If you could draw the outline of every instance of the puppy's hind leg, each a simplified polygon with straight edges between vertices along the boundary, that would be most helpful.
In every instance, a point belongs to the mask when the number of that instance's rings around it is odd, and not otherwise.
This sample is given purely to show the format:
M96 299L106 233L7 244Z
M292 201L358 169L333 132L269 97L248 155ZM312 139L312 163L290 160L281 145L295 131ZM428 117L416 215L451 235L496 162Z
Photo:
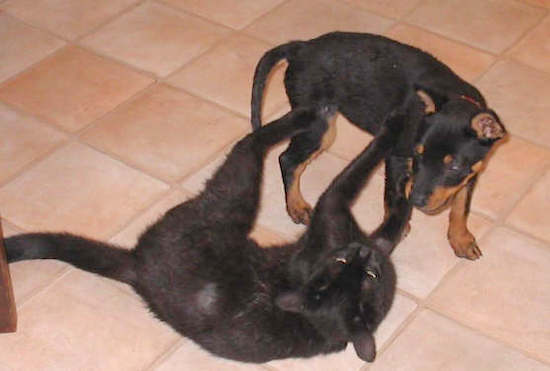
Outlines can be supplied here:
M307 165L333 144L336 134L335 120L333 118L312 127L310 131L293 137L289 146L286 151L281 154L279 160L284 186L286 201L287 211L289 215L295 223L309 224L312 208L304 199L300 187L300 178Z

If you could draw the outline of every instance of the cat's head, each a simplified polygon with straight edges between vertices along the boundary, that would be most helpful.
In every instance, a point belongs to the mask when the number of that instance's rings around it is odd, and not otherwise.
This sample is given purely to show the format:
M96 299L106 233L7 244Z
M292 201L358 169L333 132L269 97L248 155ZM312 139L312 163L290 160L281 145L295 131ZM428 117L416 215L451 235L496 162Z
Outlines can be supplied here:
M299 288L279 295L275 303L283 310L302 314L315 328L319 334L331 342L353 342L357 355L365 361L372 362L377 354L373 334L376 329L391 307L395 291L395 272L392 264L388 257L373 247L365 244L353 243L345 247L329 252L318 261L305 283Z

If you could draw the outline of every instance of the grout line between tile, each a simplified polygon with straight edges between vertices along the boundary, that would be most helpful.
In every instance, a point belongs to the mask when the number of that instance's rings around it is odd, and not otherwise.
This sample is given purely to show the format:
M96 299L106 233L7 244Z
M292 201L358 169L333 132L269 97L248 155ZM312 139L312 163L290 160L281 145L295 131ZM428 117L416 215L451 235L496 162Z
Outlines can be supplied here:
M255 18L251 20L246 24L244 26L238 27L229 26L193 12L166 2L163 0L151 0L154 2L178 12L181 13L198 18L209 23L236 31L240 31L247 27L253 23L266 14L271 12L278 7L283 3L287 2L287 0L283 0L281 4L278 4L271 9Z
M549 13L548 9L542 10L545 14L541 16L540 17L533 25L533 26L523 31L516 39L512 44L504 48L499 54L504 57L507 56L508 52L517 45L524 39L535 29L541 24ZM528 3L519 2L519 3L530 7L541 9L542 8L535 7ZM518 3L518 2L517 0L514 2Z
M2 89L10 83L18 78L34 69L38 65L45 61L52 59L59 54L68 48L70 44L66 42L65 44L54 50L35 62L29 65L25 68L4 80L0 82L0 89ZM37 29L41 31L43 30Z
M401 18L401 20L404 20L410 16L415 11L425 3L428 1L426 0L420 0L412 9L404 14Z
M419 313L425 310L424 306L417 304L416 308L405 318L397 328L391 335L382 345L382 346L378 348L376 357L379 359L386 351L388 349L394 344L396 340L414 320L418 317ZM361 371L366 371L372 366L367 363L359 369Z
M214 20L192 12L182 8L173 5L162 0L151 0L148 2L155 3L161 6L169 9L180 14L184 14L191 17L196 18L213 25L231 30L232 31L237 31L237 29L230 26L225 25Z
M0 221L2 225L3 232L4 238L6 238L5 231L5 227L7 226L11 229L12 229L17 233L15 234L20 234L25 232L26 231L22 228L13 223L4 217L3 217L1 213L0 214Z
M32 169L38 164L44 160L63 147L71 143L71 138L65 138L58 143L47 150L41 152L32 160L22 166L16 171L8 177L2 181L0 181L0 189L20 176L24 173Z
M67 267L63 268L58 275L57 275L47 284L42 287L35 290L19 303L17 305L17 311L23 310L26 306L37 298L43 295L48 292L51 288L53 286L70 272L75 269L67 263Z
M0 12L10 17L27 26L36 30L44 33L51 37L62 40L63 41L69 44L72 40L68 39L61 35L59 35L45 28L42 28L38 26L32 24L24 20L19 18L14 14L13 14L7 10L3 9L0 9ZM2 2L0 2L1 6Z
M207 48L203 51L194 56L170 73L165 76L158 76L159 81L169 84L172 86L175 86L171 84L168 81L184 69L217 47L228 39L240 33L231 29L226 35L222 37Z
M72 43L77 44L83 39L98 31L100 29L109 24L122 17L127 13L129 13L149 0L139 0L134 3L119 11L111 16L108 17L103 21L98 24L94 27L73 39L72 38Z
M85 44L77 43L79 44L70 44L74 47L76 47L86 51L99 57L106 60L125 67L132 71L145 76L155 81L159 80L159 76L152 72L147 70L142 69L123 60L110 55L104 53L98 50L94 49L90 47Z
M385 36L391 30L395 28L396 26L401 25L421 30L432 35L443 39L463 46L476 51L482 53L489 55L495 58L497 58L499 54L494 52L483 49L477 46L471 45L464 41L460 40L453 39L447 36L433 31L413 23L409 22L403 19L395 24L383 33Z
M546 363L545 361L538 356L517 346L518 345L511 344L502 339L493 336L482 329L473 327L461 318L456 318L452 317L432 302L432 299L436 291L442 286L444 282L453 277L467 264L474 264L476 263L462 259L447 271L437 284L426 297L421 301L419 305L436 313L475 332L491 339L510 348L520 352L529 358ZM500 217L498 221L492 224L479 241L483 242L497 229L504 226ZM534 238L530 235L519 231L518 232L527 237ZM542 242L547 246L548 242Z
M181 9L175 8L164 3L160 3L153 1L145 0L140 3L141 6L147 2L156 4L167 8L180 15L185 14L186 16L198 18L215 26L227 29L228 30L227 34L211 45L203 51L194 56L180 66L175 70L169 73L165 76L158 75L155 73L141 68L117 58L117 57L106 54L82 43L83 38L78 39L74 44L88 51L96 54L108 59L124 65L142 74L144 74L158 81L164 81L183 68L203 55L235 33L235 31L231 28L211 21L183 11ZM88 35L89 37L93 32Z
M550 365L550 363L535 353L533 353L514 344L510 343L503 339L497 337L487 332L483 329L479 328L479 329L472 326L465 321L460 318L455 318L443 311L434 306L427 306L426 309L431 311L444 318L453 322L475 333L476 334L491 340L499 344L516 351L528 358L542 363L546 365Z
M502 226L524 237L532 240L537 243L542 245L547 248L550 248L550 241L541 238L531 234L528 232L520 229L510 224L505 223Z
M149 364L144 367L141 371L151 371L155 369L159 366L165 361L181 347L185 342L186 338L181 335L174 341L175 342L168 347L165 351L161 353Z
M498 225L505 225L506 221L512 212L525 197L534 187L545 175L550 169L550 163L541 169L539 173L530 178L526 185L525 185L524 189L518 192L518 196L514 203L513 203L506 209L499 213L498 217L496 221Z

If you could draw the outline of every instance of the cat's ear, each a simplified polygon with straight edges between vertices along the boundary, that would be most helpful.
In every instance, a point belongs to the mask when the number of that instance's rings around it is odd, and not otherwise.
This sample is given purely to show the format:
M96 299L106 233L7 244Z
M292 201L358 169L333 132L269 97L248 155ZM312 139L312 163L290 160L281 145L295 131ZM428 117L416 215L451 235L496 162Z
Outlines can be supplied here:
M372 334L366 331L362 331L355 334L352 339L355 350L358 357L363 360L367 362L373 362L376 356L376 351L375 340Z
M281 309L285 311L291 312L298 313L302 312L304 308L304 301L303 296L300 292L296 291L291 291L278 295L275 300L276 305Z

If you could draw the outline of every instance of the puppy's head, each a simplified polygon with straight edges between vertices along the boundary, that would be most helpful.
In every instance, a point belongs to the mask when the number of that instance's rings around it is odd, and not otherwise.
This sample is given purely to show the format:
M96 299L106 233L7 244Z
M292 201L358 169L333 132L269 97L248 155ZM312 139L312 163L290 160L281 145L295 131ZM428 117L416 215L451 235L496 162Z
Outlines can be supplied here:
M321 336L331 343L345 343L352 342L358 356L365 361L372 362L377 354L373 334L391 306L395 292L395 271L387 256L365 244L353 243L345 247L329 252L317 263L310 276L302 287L279 295L275 303L283 310L299 313L306 318Z
M456 193L484 168L486 156L494 144L506 136L506 130L495 113L491 110L485 108L484 103L479 103L471 98L464 96L457 96L452 99L440 100L436 103L431 96L424 92L418 94L425 102L427 113L421 126L414 150L413 173L413 185L410 195L410 199L413 205L426 213L431 214L439 212L448 205Z

